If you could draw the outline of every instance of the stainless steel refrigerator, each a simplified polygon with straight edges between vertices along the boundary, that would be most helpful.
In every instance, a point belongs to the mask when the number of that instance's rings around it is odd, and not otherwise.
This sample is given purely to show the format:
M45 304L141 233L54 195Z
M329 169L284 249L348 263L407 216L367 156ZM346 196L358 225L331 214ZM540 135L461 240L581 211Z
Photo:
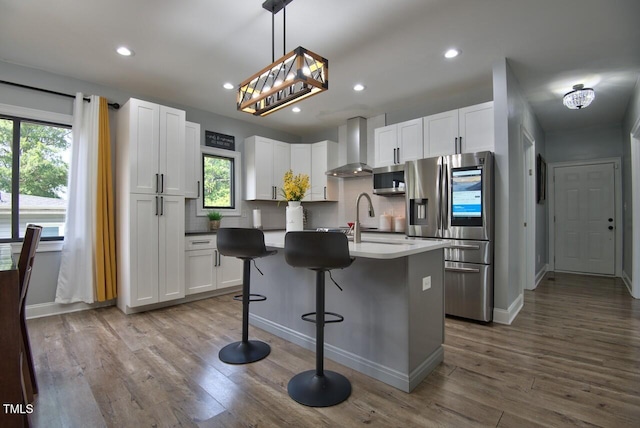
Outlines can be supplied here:
M487 322L492 321L494 272L493 265L494 219L494 161L492 152L469 153L410 161L405 164L407 215L407 235L413 237L447 239L452 245L445 250L445 314Z

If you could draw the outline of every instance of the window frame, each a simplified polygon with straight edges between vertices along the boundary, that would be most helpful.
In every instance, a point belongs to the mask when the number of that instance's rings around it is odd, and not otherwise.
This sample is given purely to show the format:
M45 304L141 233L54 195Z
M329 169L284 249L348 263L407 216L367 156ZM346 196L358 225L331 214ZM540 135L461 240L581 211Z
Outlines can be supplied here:
M73 116L71 115L45 111L24 107L5 104L0 103L0 115L7 119L12 120L25 121L39 123L44 125L61 126L67 126L72 129L73 127ZM19 230L15 228L13 223L16 221L13 217L12 211L12 234L11 238L0 238L0 242L20 242L24 239L19 237ZM60 236L58 237L42 237L41 241L61 241L65 238ZM14 236L16 232L18 236ZM14 176L11 177L13 181ZM14 193L12 188L12 194Z
M204 146L200 146L199 159L199 168L200 186L201 186L197 200L197 208L196 215L204 218L211 209L204 209L204 167L203 169L205 155L229 158L234 160L233 171L233 181L232 186L234 190L233 199L234 208L215 208L215 210L220 212L225 216L241 216L242 211L241 206L242 183L241 178L241 171L242 165L240 152Z

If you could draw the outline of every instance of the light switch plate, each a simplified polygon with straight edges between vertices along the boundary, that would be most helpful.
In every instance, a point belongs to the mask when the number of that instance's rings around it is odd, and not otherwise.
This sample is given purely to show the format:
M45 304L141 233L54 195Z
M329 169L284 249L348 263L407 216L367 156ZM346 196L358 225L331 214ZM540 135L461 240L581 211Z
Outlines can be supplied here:
M431 276L426 276L428 277L424 277L422 283L422 289L423 291L427 290L431 288Z

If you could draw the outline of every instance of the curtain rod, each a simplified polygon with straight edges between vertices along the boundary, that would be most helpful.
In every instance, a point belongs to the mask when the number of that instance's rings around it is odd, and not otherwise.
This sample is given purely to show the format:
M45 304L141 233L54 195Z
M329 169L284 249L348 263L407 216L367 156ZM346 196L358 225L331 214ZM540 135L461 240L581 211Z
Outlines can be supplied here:
M41 88L25 85L7 81L1 80L0 79L0 83L13 86L42 92L61 96L75 99L77 97L74 95L68 94ZM121 106L117 103L108 103L108 106L116 110L118 110ZM90 98L84 98L84 101L90 102Z

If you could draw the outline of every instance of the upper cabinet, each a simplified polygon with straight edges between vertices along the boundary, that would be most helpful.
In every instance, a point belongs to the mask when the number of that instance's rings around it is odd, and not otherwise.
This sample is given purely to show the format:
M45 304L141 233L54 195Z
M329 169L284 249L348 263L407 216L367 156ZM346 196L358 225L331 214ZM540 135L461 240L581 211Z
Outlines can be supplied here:
M284 174L291 168L291 149L289 144L266 138L257 136L253 136L245 139L245 169L246 173L245 188L245 200L278 200L280 190L283 186L283 180Z
M424 126L424 157L431 157L461 153L469 153L494 150L494 126L493 101L433 115L423 118Z
M310 173L311 186L310 199L313 201L337 201L338 197L338 180L337 178L326 175L326 171L334 168L338 166L338 143L329 140L311 144L311 175Z
M375 167L379 167L405 163L407 161L423 158L423 119L416 119L375 129Z
M312 144L291 144L291 168L294 175L301 174L305 174L310 177L310 184L312 181ZM308 191L302 201L312 201L311 192Z
M200 124L190 122L186 122L185 129L185 190L184 194L186 198L198 198L200 191L200 184L201 176L200 171L201 167L200 152L200 139L201 131Z
M123 132L118 138L128 144L126 166L129 170L124 176L129 182L129 191L133 193L150 194L184 195L184 171L185 115L184 111L163 106L157 104L131 98L125 105L118 116L119 128Z

